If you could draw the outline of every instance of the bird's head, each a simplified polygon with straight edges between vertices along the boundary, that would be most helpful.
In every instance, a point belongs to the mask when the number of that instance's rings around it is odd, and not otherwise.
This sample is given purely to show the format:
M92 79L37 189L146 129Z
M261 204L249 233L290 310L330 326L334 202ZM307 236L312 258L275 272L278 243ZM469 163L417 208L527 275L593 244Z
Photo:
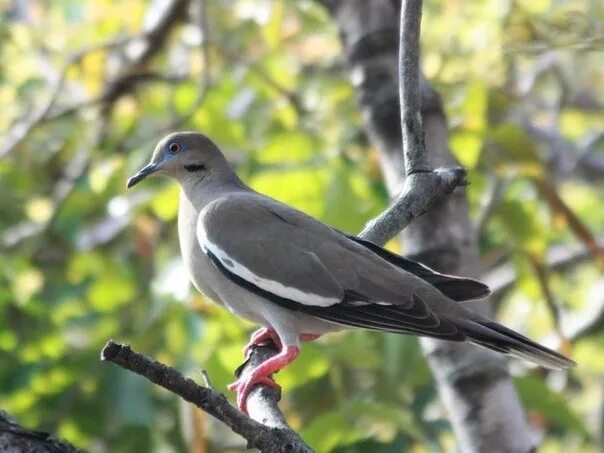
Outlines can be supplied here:
M217 146L205 135L193 132L177 132L164 137L156 146L149 164L144 167L127 181L127 187L130 188L150 175L157 174L179 179L183 175L206 172L219 163L225 161Z

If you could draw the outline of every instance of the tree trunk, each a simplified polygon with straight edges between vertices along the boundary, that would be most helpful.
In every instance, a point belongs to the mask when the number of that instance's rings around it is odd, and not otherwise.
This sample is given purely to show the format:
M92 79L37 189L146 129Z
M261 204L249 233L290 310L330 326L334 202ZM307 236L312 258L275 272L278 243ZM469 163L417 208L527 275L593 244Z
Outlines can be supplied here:
M534 449L534 441L503 357L473 345L422 339L422 346L436 380L441 398L448 412L460 447L463 452L503 451L508 452L527 452ZM351 77L356 89L366 128L373 142L380 152L382 168L389 194L393 197L399 193L405 178L403 154L401 148L401 133L398 88L398 30L399 4L392 0L355 0L331 1L323 0L339 28ZM421 256L423 262L440 271L467 276L480 276L482 269L476 242L476 236L469 217L468 206L464 191L459 190L431 209L427 214L413 222L403 233L406 253ZM430 163L436 167L453 165L455 161L447 145L447 125L438 94L426 84L422 83L422 111L427 151ZM485 300L468 304L472 308L484 315L490 315L489 303Z

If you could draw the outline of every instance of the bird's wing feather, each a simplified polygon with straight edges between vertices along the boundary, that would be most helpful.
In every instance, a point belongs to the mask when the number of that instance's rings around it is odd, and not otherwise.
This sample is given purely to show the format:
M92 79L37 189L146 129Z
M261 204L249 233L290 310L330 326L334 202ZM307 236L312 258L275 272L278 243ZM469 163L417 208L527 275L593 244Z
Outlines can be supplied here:
M347 235L350 239L364 246L394 265L421 278L435 287L444 294L454 300L461 301L483 298L490 294L490 288L485 284L477 280L440 273L420 263L405 258L370 242L351 235Z
M277 217L268 209L264 208L261 197L253 194L238 194L226 196L210 204L201 212L197 227L197 236L202 248L215 264L220 263L224 268L244 281L277 296L307 305L327 306L340 302L344 297L344 290L339 282L329 271L315 253L318 246L316 238ZM309 247L301 246L305 241Z
M310 217L278 202L254 193L239 193L228 195L211 203L201 212L196 233L201 247L220 271L234 282L288 309L303 312L336 323L373 329L434 336L451 339L463 339L463 334L445 315L455 304L421 278L388 262L373 251Z

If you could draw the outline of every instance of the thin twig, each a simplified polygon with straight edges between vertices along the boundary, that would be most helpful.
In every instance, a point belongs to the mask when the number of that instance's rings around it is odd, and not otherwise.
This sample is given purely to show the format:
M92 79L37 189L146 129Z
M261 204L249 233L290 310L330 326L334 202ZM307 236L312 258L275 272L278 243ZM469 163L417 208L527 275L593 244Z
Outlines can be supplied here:
M232 62L243 64L246 68L248 70L255 75L265 84L287 99L298 115L302 115L306 113L299 96L296 92L289 89L277 81L258 63L244 58L241 54L233 50L218 42L212 42L216 49L223 57Z
M488 223L499 204L505 191L508 182L502 178L495 176L495 178L490 191L487 196L479 217L476 223L476 236L478 239L482 238Z
M208 370L202 369L200 372L201 375L204 381L204 386L207 388L214 389L211 379L207 371Z
M549 272L546 265L540 261L538 257L529 255L529 260L535 272L541 291L542 295L545 300L549 312L552 318L554 329L560 340L563 343L567 341L564 335L561 324L561 318L560 307L552 291L549 276Z
M534 181L541 195L555 213L561 215L567 223L570 229L591 253L596 263L602 268L604 268L604 249L598 242L589 227L575 213L562 198L553 184L544 178L535 178Z
M466 171L463 167L439 168L428 173L414 173L407 177L402 194L394 200L391 206L378 217L368 223L358 236L376 244L383 244L397 235L414 219L428 211L430 207L444 196L451 193L457 186L466 184L465 179Z
M27 119L22 120L18 122L10 129L4 142L0 147L0 158L4 157L13 151L31 132L36 127L50 116L54 116L52 112L54 105L64 86L69 69L90 54L96 52L103 50L107 50L124 45L131 41L132 37L114 39L103 43L89 46L74 53L69 57L58 74L51 88L46 101ZM72 112L66 110L67 114Z
M572 247L564 245L550 248L547 253L547 266L552 271L561 272L580 264L589 261L592 257L591 253L583 248L576 247ZM515 268L508 260L505 263L498 266L489 271L483 278L485 282L491 289L491 298L495 299L499 299L515 286L517 280L517 276ZM600 247L604 247L604 238L600 237L598 240Z

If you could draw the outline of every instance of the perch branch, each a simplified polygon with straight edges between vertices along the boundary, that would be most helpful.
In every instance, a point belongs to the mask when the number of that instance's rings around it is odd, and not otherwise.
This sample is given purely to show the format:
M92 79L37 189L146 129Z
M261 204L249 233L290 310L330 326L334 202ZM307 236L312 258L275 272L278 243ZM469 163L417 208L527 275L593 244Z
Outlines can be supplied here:
M301 439L296 432L290 429L266 426L252 419L241 412L229 403L224 395L210 388L200 386L191 379L184 376L177 370L145 356L133 350L128 346L109 341L103 349L100 356L102 360L112 362L121 367L138 374L177 395L208 413L227 425L236 433L246 439L248 448L256 448L262 451L271 452L310 452L311 450Z

